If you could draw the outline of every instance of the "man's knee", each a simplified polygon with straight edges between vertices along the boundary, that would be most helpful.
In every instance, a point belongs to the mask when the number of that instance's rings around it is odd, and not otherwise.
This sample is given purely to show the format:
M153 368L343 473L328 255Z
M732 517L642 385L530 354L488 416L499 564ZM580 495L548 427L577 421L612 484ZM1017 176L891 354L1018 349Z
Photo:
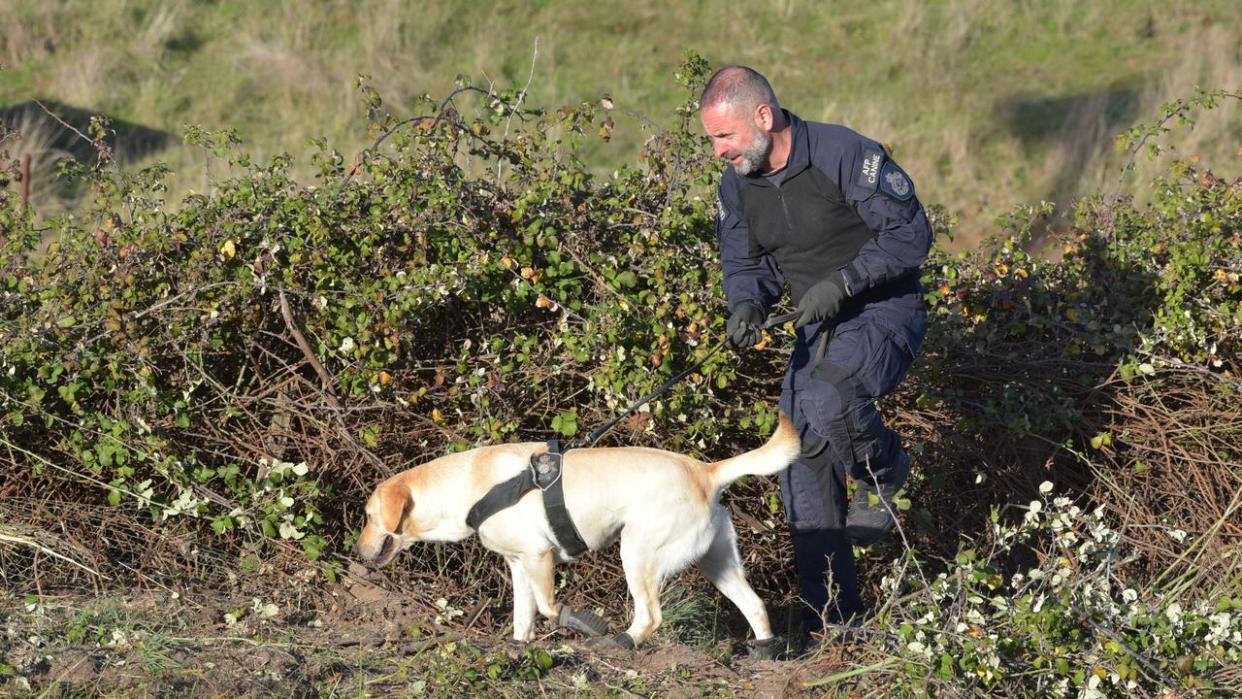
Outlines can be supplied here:
M869 328L852 334L840 353L831 353L812 371L812 378L793 400L808 425L807 433L823 436L818 444L804 438L804 454L813 453L808 447L830 444L840 460L851 465L866 463L881 467L900 453L900 442L895 432L885 425L875 405L876 400L894 389L906 375L913 357L903 342L894 339L880 328Z
M892 438L891 432L883 423L870 396L856 374L840 364L824 362L817 369L815 375L816 382L802 391L797 401L800 417L805 424L803 440L804 456L814 456L827 446L836 460L848 465L882 458Z

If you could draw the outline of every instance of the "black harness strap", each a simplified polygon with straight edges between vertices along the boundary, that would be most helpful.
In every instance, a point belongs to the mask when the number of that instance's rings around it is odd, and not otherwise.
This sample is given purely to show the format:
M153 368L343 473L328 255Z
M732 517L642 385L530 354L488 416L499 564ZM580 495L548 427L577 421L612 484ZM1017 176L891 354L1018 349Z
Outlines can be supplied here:
M494 486L478 501L473 505L467 516L467 525L476 531L482 523L496 513L513 505L526 493L535 487L531 469L526 469L515 477Z
M548 445L549 450L546 454L538 455L532 458L532 465L535 472L536 485L542 489L545 509L555 537L563 550L571 557L576 557L588 549L566 508L563 489L563 454L558 440L549 440Z
M473 505L467 516L467 525L476 531L481 524L496 513L513 505L530 490L537 488L542 491L545 511L559 546L571 557L576 557L588 549L572 520L565 505L562 474L563 466L563 454L558 440L549 440L547 453L532 455L530 467L514 477L494 486L477 502Z

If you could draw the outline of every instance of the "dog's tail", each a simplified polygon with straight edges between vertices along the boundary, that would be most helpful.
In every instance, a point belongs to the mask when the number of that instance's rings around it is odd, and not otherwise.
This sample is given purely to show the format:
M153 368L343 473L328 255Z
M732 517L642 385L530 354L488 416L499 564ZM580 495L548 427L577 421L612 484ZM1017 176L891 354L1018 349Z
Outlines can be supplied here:
M765 445L735 457L707 465L706 469L716 490L720 490L744 475L773 475L788 467L801 453L801 441L794 426L788 417L781 412L779 419L779 427Z

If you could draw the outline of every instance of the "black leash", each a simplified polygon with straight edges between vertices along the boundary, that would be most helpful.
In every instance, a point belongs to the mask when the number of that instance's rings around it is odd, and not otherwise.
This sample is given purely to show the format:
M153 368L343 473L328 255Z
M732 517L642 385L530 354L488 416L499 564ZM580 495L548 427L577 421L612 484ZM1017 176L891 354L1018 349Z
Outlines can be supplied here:
M591 433L583 443L573 440L564 446L564 451L579 448L591 447L619 422L631 415L644 405L670 389L687 376L698 369L727 343L723 338L700 360L667 381L654 391L635 402L622 413ZM797 319L800 314L799 310L768 319L763 325L763 329L769 329ZM828 340L836 326L828 326L823 332L816 353L816 364L823 358L827 348Z
M721 340L700 360L667 381L654 391L635 402L622 413L590 434L583 444L573 440L564 447L565 451L572 449L591 447L621 420L627 418L635 412L643 405L649 402L674 386L684 378L699 368L726 344L726 340Z

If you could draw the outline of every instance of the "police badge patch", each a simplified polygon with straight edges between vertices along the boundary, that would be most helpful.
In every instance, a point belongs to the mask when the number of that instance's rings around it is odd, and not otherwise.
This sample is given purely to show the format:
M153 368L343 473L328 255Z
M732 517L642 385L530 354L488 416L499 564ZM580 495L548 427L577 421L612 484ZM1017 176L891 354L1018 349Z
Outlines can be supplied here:
M886 161L881 170L879 180L880 189L886 194L892 198L902 202L910 200L914 195L913 186L907 175L892 161Z

